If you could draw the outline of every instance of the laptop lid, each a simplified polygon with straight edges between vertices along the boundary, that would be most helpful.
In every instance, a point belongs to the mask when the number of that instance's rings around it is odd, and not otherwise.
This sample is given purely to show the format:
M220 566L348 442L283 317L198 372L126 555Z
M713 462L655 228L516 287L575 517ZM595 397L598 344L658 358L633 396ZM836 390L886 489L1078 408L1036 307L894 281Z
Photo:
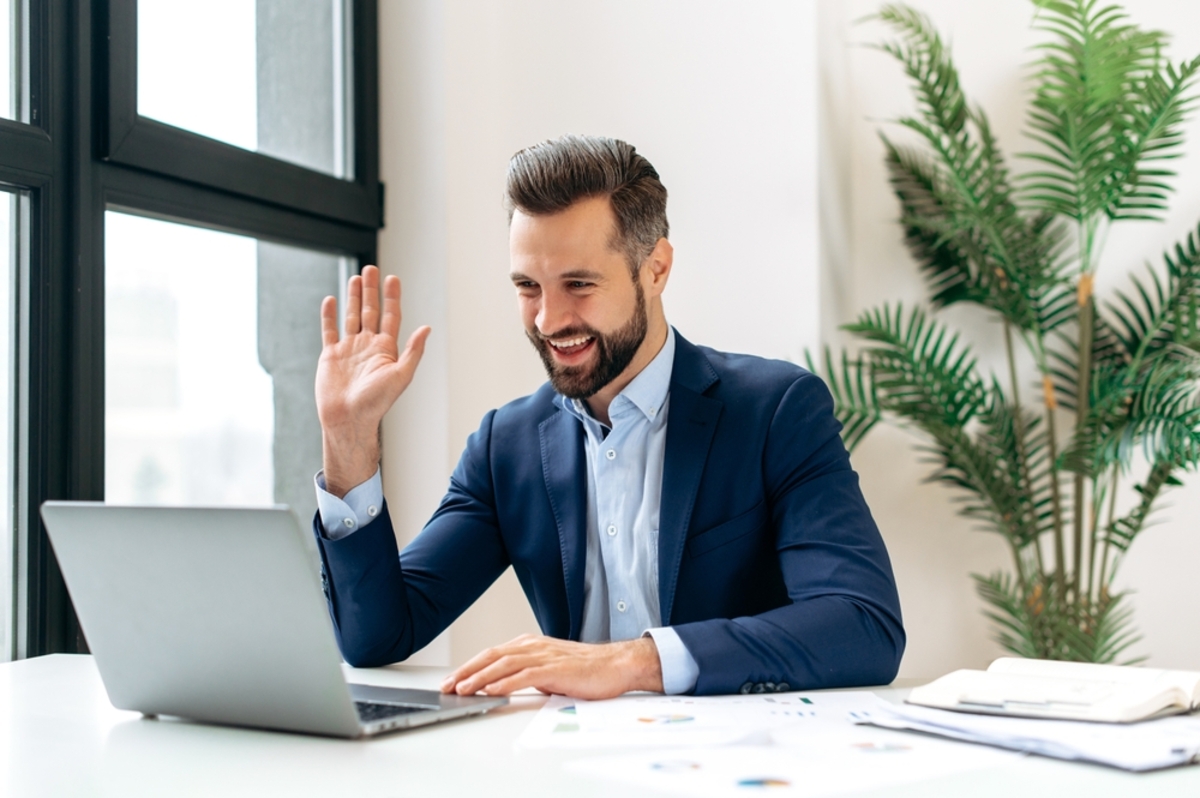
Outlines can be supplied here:
M289 509L123 507L81 502L45 502L41 512L83 630L112 703L118 708L221 723L356 737L362 730L346 683L319 580L319 554Z

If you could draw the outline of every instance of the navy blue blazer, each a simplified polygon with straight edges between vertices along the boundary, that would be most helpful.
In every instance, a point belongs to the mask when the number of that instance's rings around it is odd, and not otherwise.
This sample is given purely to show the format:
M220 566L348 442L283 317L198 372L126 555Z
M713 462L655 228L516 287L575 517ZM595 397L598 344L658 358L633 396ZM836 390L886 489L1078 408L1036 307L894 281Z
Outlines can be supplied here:
M697 347L678 336L670 392L659 536L659 596L663 623L674 627L699 666L696 694L722 694L765 683L808 689L889 683L896 675L905 643L898 598L887 552L852 471L826 385L815 375L788 363ZM556 405L549 383L533 394L488 413L468 443L439 508L417 538L400 554L386 508L375 521L339 541L326 540L315 522L331 614L343 655L352 666L376 666L403 660L432 641L512 565L545 635L578 640L582 619L586 541L586 470L582 424Z

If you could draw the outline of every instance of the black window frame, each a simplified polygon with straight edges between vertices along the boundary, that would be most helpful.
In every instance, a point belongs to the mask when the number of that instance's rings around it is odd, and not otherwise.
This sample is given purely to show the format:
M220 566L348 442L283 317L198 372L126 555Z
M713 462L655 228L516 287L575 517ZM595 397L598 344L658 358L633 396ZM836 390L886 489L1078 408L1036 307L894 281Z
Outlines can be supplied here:
M18 652L22 657L87 649L38 512L47 499L104 500L105 368L104 222L106 210L118 210L347 256L362 264L375 262L377 232L383 220L383 188L378 175L378 33L376 0L348 0L353 18L352 39L354 180L343 180L136 116L136 0L27 0L30 125L0 119L0 185L27 193L29 213L28 316L21 321L29 339L23 391L27 408L26 495L18 499L17 546L21 546L25 612L18 624Z

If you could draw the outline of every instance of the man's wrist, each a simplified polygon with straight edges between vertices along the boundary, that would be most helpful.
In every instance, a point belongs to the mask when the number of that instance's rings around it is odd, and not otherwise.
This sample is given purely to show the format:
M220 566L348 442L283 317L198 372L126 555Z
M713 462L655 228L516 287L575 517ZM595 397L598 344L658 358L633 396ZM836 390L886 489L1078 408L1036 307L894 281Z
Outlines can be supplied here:
M661 666L656 644L651 637L643 637L622 643L626 655L621 666L628 675L628 684L625 691L663 692L663 684Z
M365 435L360 432L342 434L323 432L323 468L326 492L343 499L351 489L369 480L379 468L380 456L379 427L371 435Z

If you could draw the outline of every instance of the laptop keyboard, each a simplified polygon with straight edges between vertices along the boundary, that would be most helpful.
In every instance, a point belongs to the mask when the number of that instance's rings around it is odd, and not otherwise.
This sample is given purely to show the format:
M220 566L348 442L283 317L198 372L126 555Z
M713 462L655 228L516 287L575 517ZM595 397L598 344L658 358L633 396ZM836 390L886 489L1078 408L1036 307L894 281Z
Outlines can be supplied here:
M415 712L428 711L435 708L430 706L418 705L403 705L358 701L354 702L361 722L368 723Z

